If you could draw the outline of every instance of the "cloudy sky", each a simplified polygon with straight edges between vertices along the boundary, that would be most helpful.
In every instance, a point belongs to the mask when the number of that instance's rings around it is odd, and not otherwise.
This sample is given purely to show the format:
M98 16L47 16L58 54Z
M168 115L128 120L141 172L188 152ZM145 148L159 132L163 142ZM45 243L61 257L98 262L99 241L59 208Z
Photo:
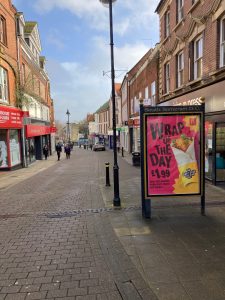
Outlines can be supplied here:
M37 21L38 23L42 46L42 55L46 56L47 62L47 71L49 75L51 83L51 95L54 100L55 110L55 119L64 122L67 120L66 112L68 107L71 114L71 121L79 121L86 117L86 114L95 112L101 105L109 99L111 91L110 68L109 23L109 18L108 9L101 4L99 0L12 0L18 11L22 11L26 21ZM115 82L122 82L124 76L139 60L147 51L157 43L159 39L158 28L158 17L154 12L160 0L117 0L113 6L115 66L116 74ZM105 71L106 75L102 76Z

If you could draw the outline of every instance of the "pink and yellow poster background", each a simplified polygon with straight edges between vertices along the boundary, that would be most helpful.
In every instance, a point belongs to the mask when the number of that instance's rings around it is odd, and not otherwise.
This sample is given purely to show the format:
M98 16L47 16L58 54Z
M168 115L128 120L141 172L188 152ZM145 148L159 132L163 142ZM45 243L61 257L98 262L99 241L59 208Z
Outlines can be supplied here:
M199 141L200 119L198 115L167 115L163 116L147 116L147 183L148 195L164 195L187 194L200 194L200 183L199 172L200 146Z

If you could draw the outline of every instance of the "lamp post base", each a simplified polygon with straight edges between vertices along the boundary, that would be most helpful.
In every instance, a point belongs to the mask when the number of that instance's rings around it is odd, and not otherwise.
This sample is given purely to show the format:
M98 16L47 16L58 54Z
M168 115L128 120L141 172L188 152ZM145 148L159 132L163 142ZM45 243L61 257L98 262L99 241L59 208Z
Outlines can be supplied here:
M119 169L118 165L114 165L113 169L114 181L114 194L113 205L116 207L120 207L121 205L119 194Z

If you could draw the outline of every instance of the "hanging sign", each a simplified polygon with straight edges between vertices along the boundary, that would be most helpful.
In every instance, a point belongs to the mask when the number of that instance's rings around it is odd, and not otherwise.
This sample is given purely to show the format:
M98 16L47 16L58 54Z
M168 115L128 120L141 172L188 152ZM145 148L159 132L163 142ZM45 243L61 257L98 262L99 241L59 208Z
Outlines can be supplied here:
M202 106L190 106L188 107L164 107L144 108L143 119L143 124L144 154L144 181L145 197L149 198L153 196L176 195L201 195L203 183L202 168L202 163L201 156L203 152L202 132L203 130L203 111Z

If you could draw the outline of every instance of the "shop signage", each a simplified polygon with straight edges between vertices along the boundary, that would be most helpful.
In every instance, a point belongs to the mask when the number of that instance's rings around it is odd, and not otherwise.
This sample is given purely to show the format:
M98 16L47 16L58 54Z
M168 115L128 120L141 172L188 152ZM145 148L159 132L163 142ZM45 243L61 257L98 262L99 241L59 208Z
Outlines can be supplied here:
M36 136L47 135L51 133L51 128L49 126L33 125L26 125L26 137L32 137Z
M141 143L143 160L142 161L142 187L144 191L145 200L155 196L194 195L203 195L204 189L204 160L203 153L204 149L203 145L204 135L204 105L190 106L164 107L142 107L141 113L142 123Z
M128 122L128 126L132 127L133 126L133 122L134 120L133 119L129 119Z
M140 127L140 118L136 119L134 119L133 122L133 126L136 127Z
M4 106L0 106L0 128L22 128L23 126L23 121L22 123L23 117L23 113L21 110L14 108Z
M56 133L57 132L57 128L55 127L50 127L51 134L52 133Z

